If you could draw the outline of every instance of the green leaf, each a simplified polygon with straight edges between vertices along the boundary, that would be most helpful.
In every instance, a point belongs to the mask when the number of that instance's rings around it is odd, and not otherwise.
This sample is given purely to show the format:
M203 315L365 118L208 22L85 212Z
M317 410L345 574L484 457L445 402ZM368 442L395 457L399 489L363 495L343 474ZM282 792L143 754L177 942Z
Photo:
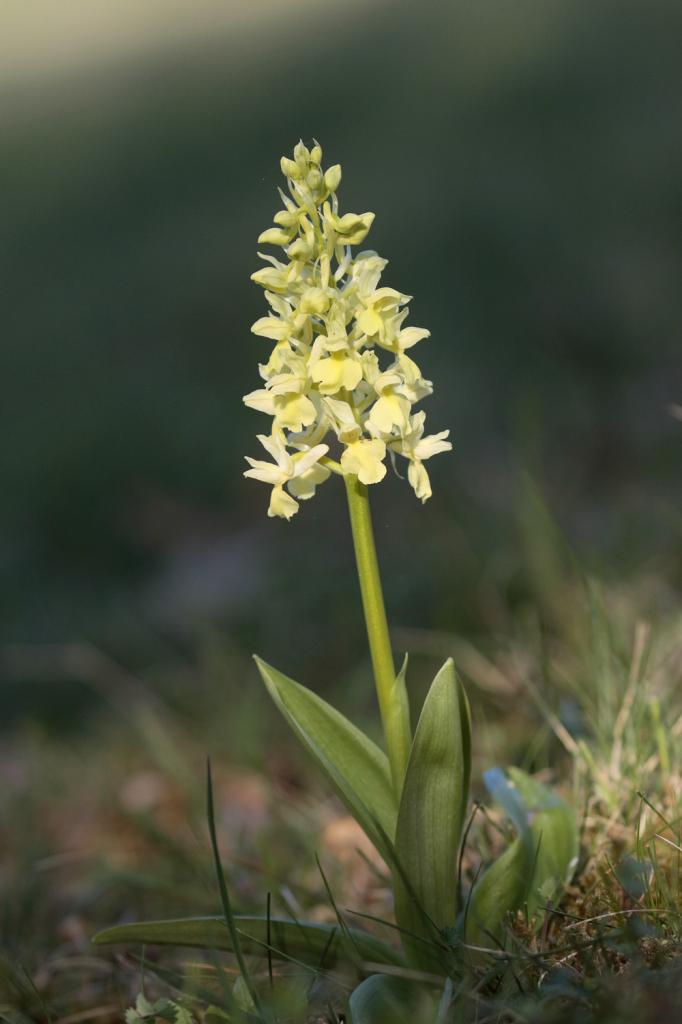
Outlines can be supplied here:
M527 851L521 839L517 838L505 851L483 874L472 890L469 903L465 910L465 935L467 944L489 947L502 937L505 923L509 915L521 907L527 895L529 880L529 861Z
M108 928L95 935L93 942L97 945L141 943L146 944L193 947L233 951L228 929L223 917L197 917L184 919L131 923ZM283 959L292 958L312 965L329 967L345 957L348 938L342 934L337 925L297 922L270 917L270 945L272 956ZM253 955L267 956L268 948L268 917L234 915L243 952ZM351 928L346 931L356 952L362 959L376 963L399 965L404 961L397 950L365 932Z
M289 724L325 773L344 803L387 862L391 855L387 840L392 841L395 833L397 812L397 799L393 789L389 763L385 754L353 724L316 694L285 676L256 657L256 663L268 691Z
M395 856L395 899L397 924L405 931L424 938L436 939L440 930L454 925L457 912L457 878L458 854L467 802L470 773L470 723L467 701L450 658L435 677L425 701L415 734L403 788L396 831ZM427 948L424 943L414 944L404 935L403 940L414 960L424 964Z
M423 986L418 986L399 977L376 974L369 976L353 991L349 999L349 1005L351 1024L414 1024L415 1020L428 1019L421 1016L422 1005L428 998Z
M390 706L389 722L388 726L399 751L399 762L406 768L409 758L412 741L409 700L406 685L406 676L408 665L408 654L405 655L403 663L394 681ZM404 778L400 777L396 784L399 793L401 792Z
M488 945L503 938L505 922L509 915L525 905L530 919L540 910L559 897L569 880L578 855L578 835L574 813L560 797L517 768L509 768L508 777L498 768L485 773L484 780L492 796L503 806L517 830L518 836L509 847L485 872L472 891L466 913L466 942L476 945Z
M239 975L233 985L232 991L237 1007L243 1011L250 1013L256 1010L254 1001L242 975Z
M558 795L516 767L510 767L508 773L525 804L531 825L534 850L534 861L528 896L528 910L531 917L538 911L560 898L575 869L579 850L579 838L576 818L572 809Z

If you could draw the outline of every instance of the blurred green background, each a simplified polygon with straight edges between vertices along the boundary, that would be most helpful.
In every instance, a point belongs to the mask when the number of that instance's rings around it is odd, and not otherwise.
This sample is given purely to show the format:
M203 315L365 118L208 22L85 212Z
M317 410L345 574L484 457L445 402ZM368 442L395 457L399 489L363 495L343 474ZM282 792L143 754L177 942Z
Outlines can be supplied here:
M374 492L378 541L392 623L471 637L496 628L499 593L512 605L542 592L548 510L586 566L609 575L660 572L677 588L679 574L682 428L668 407L681 399L682 5L657 1L514 0L405 3L295 0L87 3L4 0L0 69L2 204L1 641L5 649L86 639L135 669L192 656L208 636L245 653L254 649L311 685L363 670L363 638L342 489L332 481L290 524L266 519L267 490L240 475L263 421L240 400L253 387L268 344L248 331L263 309L262 293L248 278L257 267L256 238L278 207L279 157L299 140L320 139L327 163L343 163L342 208L378 214L368 244L390 260L384 282L414 295L411 322L432 329L419 360L437 390L426 407L431 430L450 428L456 450L433 461L434 499L421 508L405 482L392 478ZM53 688L49 665L33 672L31 687L7 658L2 717L64 713L64 687Z

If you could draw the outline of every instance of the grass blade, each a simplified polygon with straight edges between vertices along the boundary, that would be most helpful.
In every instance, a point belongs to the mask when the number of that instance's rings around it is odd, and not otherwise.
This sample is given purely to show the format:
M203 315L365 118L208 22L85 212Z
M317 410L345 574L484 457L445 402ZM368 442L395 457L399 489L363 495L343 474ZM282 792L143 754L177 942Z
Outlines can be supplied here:
M219 889L225 924L230 937L233 952L235 956L246 988L260 1019L264 1022L268 1019L264 1014L261 1001L244 958L243 952L231 905L228 889L226 884L219 851L215 822L211 768L209 759L207 763L207 805L208 823L215 868Z

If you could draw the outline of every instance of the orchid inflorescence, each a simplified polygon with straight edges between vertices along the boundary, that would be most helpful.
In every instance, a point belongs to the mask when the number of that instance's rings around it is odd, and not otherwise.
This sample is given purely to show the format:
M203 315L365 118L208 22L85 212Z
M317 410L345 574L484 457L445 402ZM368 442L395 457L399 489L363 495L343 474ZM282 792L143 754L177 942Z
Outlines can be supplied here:
M251 276L263 288L271 311L252 325L252 333L276 342L268 361L258 366L265 385L243 397L246 405L274 417L270 434L257 437L274 462L246 458L251 468L244 475L273 485L268 514L289 519L299 508L296 498L309 499L332 472L356 475L362 484L375 484L385 477L387 452L395 466L395 454L408 459L408 480L423 503L432 495L424 460L452 448L447 431L424 437L425 412L412 413L412 406L434 390L406 351L431 334L428 330L404 325L411 297L389 287L379 287L380 276L388 262L371 249L352 256L352 247L364 242L374 219L374 213L340 215L336 192L341 180L341 166L321 169L322 149L317 143L310 150L300 141L291 158L283 157L280 163L290 194L279 191L285 208L274 215L275 226L260 234L258 242L282 247L287 262L259 253L268 265ZM340 460L329 458L329 434L341 444ZM382 367L379 355L387 353Z

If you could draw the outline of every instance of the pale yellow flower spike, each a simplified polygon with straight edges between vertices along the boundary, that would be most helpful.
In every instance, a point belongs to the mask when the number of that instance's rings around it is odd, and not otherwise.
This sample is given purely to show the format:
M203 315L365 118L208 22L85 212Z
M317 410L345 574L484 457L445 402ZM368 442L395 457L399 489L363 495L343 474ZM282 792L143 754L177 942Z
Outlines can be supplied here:
M387 451L408 459L408 480L422 503L432 494L424 460L452 448L447 431L424 437L424 413L411 411L415 403L432 393L432 386L405 351L430 335L426 329L403 326L411 296L378 284L387 261L371 250L352 256L351 247L363 243L375 217L374 213L340 214L336 194L343 174L338 164L322 170L322 151L317 142L311 150L299 141L291 158L282 157L281 164L289 195L279 190L284 208L274 215L274 225L259 236L258 243L282 248L283 260L259 253L266 266L251 276L264 289L270 311L254 323L252 333L275 343L268 360L259 367L265 385L243 397L246 405L272 417L270 436L259 435L260 442L275 461L270 463L246 457L250 467L244 474L273 486L268 515L290 519L300 507L297 499L308 500L333 471L356 476L362 484L374 484L385 478ZM336 462L327 457L331 442Z

